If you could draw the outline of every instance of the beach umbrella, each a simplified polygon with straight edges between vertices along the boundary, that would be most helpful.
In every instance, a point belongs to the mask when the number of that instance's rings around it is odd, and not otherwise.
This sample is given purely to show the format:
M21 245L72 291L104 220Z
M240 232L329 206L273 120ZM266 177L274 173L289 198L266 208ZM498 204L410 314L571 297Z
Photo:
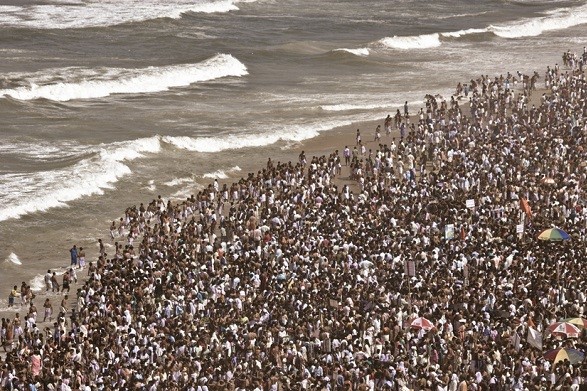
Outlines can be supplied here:
M578 337L580 333L579 328L575 325L570 323L564 322L555 322L547 327L546 333L556 336L565 337Z
M422 329L426 331L433 330L431 329L435 328L434 324L429 320L423 317L421 317L414 319L411 323L411 327L417 329Z
M544 353L544 357L548 360L553 362L555 364L560 361L568 360L572 364L576 364L583 361L585 354L579 350L568 348L557 348Z
M563 319L562 322L564 322L572 324L576 326L581 329L582 328L587 328L587 319L578 317L574 317L576 318L571 318Z
M558 241L569 240L570 236L566 232L559 228L550 228L541 232L539 236L538 237L539 240L550 241Z

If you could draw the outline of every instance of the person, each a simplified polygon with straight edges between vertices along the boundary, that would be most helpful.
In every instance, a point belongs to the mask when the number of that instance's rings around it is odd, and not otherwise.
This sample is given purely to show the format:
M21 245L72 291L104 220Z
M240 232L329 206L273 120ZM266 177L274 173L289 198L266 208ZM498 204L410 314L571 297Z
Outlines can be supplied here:
M347 146L346 145L343 151L343 155L345 160L345 166L348 166L350 163L351 155L351 151L349 147Z
M404 108L404 116L407 117L409 116L408 101L405 101Z
M88 277L91 277L94 272L96 272L97 269L95 264L92 263L94 262L90 262L89 264L88 273ZM100 257L100 259L103 259L103 257Z
M105 252L105 247L103 242L102 239L98 239L99 247L99 254L100 256L104 256ZM142 204L141 205L142 207Z
M302 151L299 156L299 161L302 166L305 166L307 162L306 158L305 151Z
M460 383L457 390L460 391L467 391L468 389L468 384L465 377L463 375Z
M78 265L79 269L83 269L85 266L85 257L86 255L84 250L83 247L81 247L79 248L78 259ZM73 271L73 268L72 269Z
M64 293L66 289L69 294L70 288L70 275L69 271L67 271L63 274L62 279L62 287L61 292Z
M374 142L375 141L376 142L381 140L381 125L377 125L375 132Z
M60 313L65 314L63 315L67 314L67 309L68 305L67 303L68 299L68 295L65 295L61 301L60 308Z
M45 275L44 278L44 280L46 288L46 292L48 292L52 287L51 276L52 278L51 270L49 269Z
M74 244L72 248L70 249L71 265L72 266L76 266L78 263L78 250L75 244Z
M386 134L388 137L391 133L392 119L390 114L389 113L385 119L384 124Z
M48 318L50 322L51 320L52 322L52 313L53 309L52 304L49 299L47 297L43 305L44 311L44 317L43 322L45 322Z
M15 284L9 295L8 302L8 307L13 307L15 302L15 298L20 296L20 293L18 292L18 288Z
M31 374L33 378L35 378L40 375L40 374L42 370L42 358L39 350L35 350L34 354L31 357ZM29 386L31 390L36 389ZM31 385L33 385L33 382L31 378Z
M56 272L53 272L52 276L51 277L52 288L52 292L56 292L55 291L59 292L60 286L57 279Z
M356 145L358 145L362 142L361 141L360 129L357 129L356 134Z
M113 240L115 239L115 235L117 230L116 226L116 222L114 221L113 220L110 226L110 230L109 228L111 240Z
M69 271L69 279L70 285L73 281L74 282L77 284L78 280L77 274L74 268L70 268Z
M32 317L36 322L37 314L37 309L35 305L34 305L32 301L31 300L28 313L29 317Z
M20 290L21 306L27 303L27 301L29 298L29 288L27 284L23 281L21 284Z

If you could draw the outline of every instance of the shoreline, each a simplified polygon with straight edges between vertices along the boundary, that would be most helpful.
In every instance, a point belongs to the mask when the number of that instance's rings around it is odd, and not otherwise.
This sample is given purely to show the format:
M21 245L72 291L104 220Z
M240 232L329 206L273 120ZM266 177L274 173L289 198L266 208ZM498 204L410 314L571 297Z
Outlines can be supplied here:
M399 141L401 131L392 124L392 130L389 135L385 135L384 124L385 118L365 121L355 122L350 124L334 128L328 131L322 132L317 136L303 141L288 149L280 149L276 143L269 148L275 153L271 156L265 156L274 160L275 155L284 156L294 163L298 161L299 154L303 151L309 160L313 157L327 156L337 150L342 158L342 152L346 145L352 150L356 145L356 130L360 130L362 140L367 150L371 149L374 154L381 144L388 145L394 140ZM221 186L225 184L229 186L242 178L250 172L255 172L263 166L253 166L252 162L242 166L251 168L249 170L245 168L237 172L228 172L227 178L218 180ZM349 169L343 165L343 175L336 177L335 181L341 189L346 184L355 194L358 189L357 181L351 179ZM41 315L40 301L49 298L53 305L54 309L59 308L59 302L63 296L59 294L47 296L42 289L34 292L36 296L34 303ZM28 311L28 305L10 310L0 310L0 318L11 318L18 312L22 319ZM86 243L84 247L88 255L86 259L95 263L99 254L97 242L92 245ZM550 92L543 88L539 88L531 95L529 104L539 104L541 94ZM77 288L81 287L87 278L86 272L84 268L83 277L78 273L79 282L71 285L73 294ZM55 261L56 265L61 262L61 266L50 268L50 270L59 272L60 277L70 266L63 266L63 261ZM117 237L112 241L105 240L107 251L113 250L115 240L124 243L124 238ZM469 117L469 101L460 102L463 116ZM375 142L375 129L379 124L381 128L381 138L380 142ZM31 281L43 274L44 270L39 270L36 274L30 276L25 282L30 285ZM419 120L418 114L411 113L409 123L417 124ZM402 106L390 109L389 115L393 116L396 110L403 111ZM104 238L108 237L108 226L102 228ZM149 197L145 195L142 201L146 203ZM62 251L65 255L68 251L65 245ZM205 186L214 182L211 178ZM124 215L124 209L116 219ZM425 107L424 96L421 107ZM83 241L74 240L78 245ZM417 112L420 109L415 107L413 111ZM516 91L516 96L520 91L519 87ZM8 291L4 291L5 296L8 296ZM176 203L182 201L177 198Z
M362 140L368 152L370 148L374 152L378 149L380 144L389 145L393 139L397 142L400 138L400 131L393 124L390 135L385 135L384 124L385 118L356 122L346 125L337 127L321 133L317 136L300 142L291 148L281 149L276 143L270 148L275 154L265 157L274 160L274 156L286 156L290 162L297 162L300 152L305 152L308 159L315 157L326 156L338 150L341 157L343 149L347 146L352 150L356 145L355 137L358 128L360 131ZM263 167L247 163L241 171L227 173L227 178L218 180L221 186L226 183L228 186L244 177L249 172L255 172ZM343 166L343 174L335 179L339 186L347 185L355 194L358 187L357 182L350 177L350 171ZM36 298L35 305L39 308L39 297L44 299L48 297L53 304L53 308L59 308L60 294L46 296L43 289L35 292ZM9 310L0 309L0 318L11 318L18 312L22 318L28 311L28 306L17 309ZM95 263L99 254L97 242L92 245L85 243L84 247L88 255L87 259ZM543 88L538 88L531 96L530 104L539 104L541 94L550 92ZM52 267L50 271L56 271L62 274L70 267L63 265L63 260L54 262L62 266ZM461 101L461 109L464 116L469 116L469 101ZM39 269L37 274L31 275L24 282L30 285L32 280L41 276L44 271ZM375 142L375 129L379 124L381 128L381 138L380 142ZM119 236L112 241L105 240L107 250L113 249L115 241L119 241ZM418 115L411 113L409 123L417 124L419 120ZM68 251L65 246L74 242L79 244L83 241L75 240L71 242L65 242L62 251L65 255ZM72 288L81 286L87 277L80 278L78 273L79 284L72 284ZM397 107L389 110L389 115L393 116L396 110L402 111L403 107ZM108 237L108 226L102 228L104 238ZM146 203L149 198L146 194L141 201ZM123 209L116 220L125 214ZM424 97L422 97L422 107L425 107ZM205 186L214 182L211 178ZM4 290L4 295L8 297L8 291ZM175 199L176 204L182 199ZM517 96L519 88L515 90ZM419 107L414 110L419 111ZM16 285L20 287L20 282Z

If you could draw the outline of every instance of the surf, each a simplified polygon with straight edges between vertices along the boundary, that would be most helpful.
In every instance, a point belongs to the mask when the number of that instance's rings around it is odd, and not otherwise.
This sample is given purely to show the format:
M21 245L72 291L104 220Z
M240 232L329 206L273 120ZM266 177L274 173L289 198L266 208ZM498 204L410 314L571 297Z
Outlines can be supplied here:
M202 13L206 14L223 13L239 10L238 4L254 2L254 0L241 1L237 0L227 0L195 1L179 0L164 2L157 0L146 0L139 2L128 0L115 1L111 0L100 1L90 0L90 1L20 6L0 6L0 26L21 28L50 29L85 28L105 27L129 23L135 23L164 18L179 19L187 13Z
M116 94L141 94L165 91L175 87L185 87L198 82L208 81L225 77L241 77L248 74L246 66L230 54L220 54L198 63L134 69L112 68L87 69L73 68L43 71L33 74L24 76L24 82L28 85L10 89L0 90L0 96L6 96L21 100L47 99L54 101L68 101L76 99L90 99L101 98ZM54 82L64 78L64 82Z
M69 202L95 194L103 194L104 189L113 188L116 182L121 178L132 173L131 169L127 163L151 153L158 153L161 148L160 139L157 135L153 137L133 140L92 147L86 158L80 160L75 165L54 170L48 170L32 173L11 173L0 175L0 189L5 195L5 200L7 207L0 210L0 221L18 218L31 213L46 211L53 208L67 207Z

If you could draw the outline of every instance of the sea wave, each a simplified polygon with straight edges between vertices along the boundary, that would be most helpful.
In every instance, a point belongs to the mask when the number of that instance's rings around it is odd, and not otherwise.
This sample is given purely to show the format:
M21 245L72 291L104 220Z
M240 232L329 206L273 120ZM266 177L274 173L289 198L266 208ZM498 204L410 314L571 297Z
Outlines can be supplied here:
M54 29L104 27L127 23L138 22L163 18L179 19L186 13L223 13L239 10L237 3L246 3L255 1L251 0L240 1L236 0L172 0L168 1L154 0L143 0L139 2L132 0L88 0L86 1L51 4L27 5L20 6L8 5L0 6L0 26L21 28Z
M87 149L74 141L64 141L58 145L46 140L39 140L20 142L16 140L3 140L0 144L0 153L4 155L16 155L37 161L52 161L71 158L74 159L81 154Z
M369 44L365 48L349 49L343 48L335 50L344 51L360 56L367 56L377 49L415 50L435 48L441 46L444 40L457 39L468 35L489 33L499 37L511 39L541 35L545 32L564 29L587 23L587 4L571 8L567 7L554 9L541 16L521 19L501 24L496 24L483 27L476 27L454 31L448 31L409 36L399 36L385 37Z
M550 11L545 16L524 19L514 22L506 24L489 26L489 30L496 35L505 38L515 38L537 36L549 31L565 29L587 23L587 4L582 6L571 8L561 8Z
M338 119L294 125L289 125L283 128L277 129L273 126L257 133L245 135L226 134L213 137L168 136L162 137L162 141L180 149L197 152L212 153L230 150L266 146L280 142L301 141L315 137L321 132L360 121L372 119L372 113L367 113L362 115L349 116Z
M433 33L431 34L425 34L414 36L400 36L386 37L376 42L376 43L386 48L406 50L409 49L421 49L432 48L440 46L441 44L438 33Z
M166 186L171 187L175 187L186 183L190 183L194 182L194 178L190 177L187 177L183 178L175 178L170 181L163 183Z
M30 285L32 291L35 292L39 292L45 290L46 288L43 274L39 274L29 281L29 287Z
M469 28L471 29L467 29L451 32L444 32L440 34L443 37L455 38L459 38L463 36L474 34L480 34L488 32L490 30L487 28Z
M79 161L72 167L34 173L11 173L0 175L0 191L3 195L5 208L0 210L0 221L16 218L32 213L58 207L66 207L68 202L90 195L103 193L103 189L110 188L122 177L131 173L131 169L125 163L141 157L148 153L156 153L160 151L161 145L159 136L155 136L146 138L97 146L89 150L87 156Z
M43 291L47 288L46 287L44 279L45 275L43 274L38 274L28 282L31 289L34 292L38 292ZM60 276L64 274L66 270L54 270L56 276ZM48 291L47 295L51 295L53 293L49 292Z
M13 252L9 254L10 255L6 258L5 262L20 266L22 263L18 256L14 253Z
M357 56L364 57L369 55L370 53L370 49L368 48L348 49L350 48L341 48L339 49L334 49L333 52L344 52L352 54Z
M49 70L28 75L7 75L28 85L9 89L0 90L0 96L7 96L21 100L30 100L42 98L57 101L67 101L75 99L84 99L99 98L121 93L132 94L157 92L167 90L173 87L183 87L198 82L207 81L229 76L239 77L248 74L246 66L234 57L228 54L220 54L198 63L136 69L112 68L89 69L73 68L66 68L54 70Z
M321 105L320 108L325 111L340 111L363 110L383 108L386 108L392 106L389 104L382 103L380 104L369 104L365 105L353 104L341 104Z
M202 175L203 178L210 179L224 179L228 178L230 173L238 172L242 170L239 166L235 166L227 170L218 170L211 173L207 173Z

